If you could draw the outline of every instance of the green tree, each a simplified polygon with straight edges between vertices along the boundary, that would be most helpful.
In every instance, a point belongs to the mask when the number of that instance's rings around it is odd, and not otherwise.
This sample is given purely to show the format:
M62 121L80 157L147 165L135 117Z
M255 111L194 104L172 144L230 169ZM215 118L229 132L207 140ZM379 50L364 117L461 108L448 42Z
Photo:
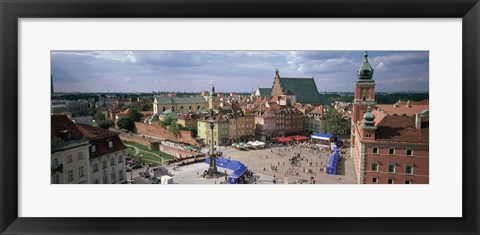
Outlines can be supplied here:
M114 122L110 120L102 120L98 122L97 123L97 127L99 127L105 129L109 129L109 128L114 126Z
M89 111L89 116L90 116L94 117L97 112L97 110L94 105Z
M175 119L172 118L168 116L160 120L159 121L159 125L163 127L164 128L165 128L171 125L175 122Z
M182 126L175 122L172 122L170 126L169 124L168 130L173 133L178 133L181 129L182 131Z
M142 116L138 111L139 110L133 109L135 108L130 108L128 113L127 116L127 117L131 119L135 122L139 122L140 121Z
M131 118L127 117L123 118L120 118L117 123L117 126L121 129L125 129L129 131L133 131L133 130L135 126L134 122Z
M94 116L92 117L97 121L101 121L106 120L104 112L103 114L102 111L97 109L97 110Z
M343 118L342 114L338 112L334 109L333 108L329 110L328 110L326 114L326 132L332 134L340 135L345 133L347 126L347 120Z
M153 105L149 103L145 103L141 104L139 108L140 108L141 111L153 111Z

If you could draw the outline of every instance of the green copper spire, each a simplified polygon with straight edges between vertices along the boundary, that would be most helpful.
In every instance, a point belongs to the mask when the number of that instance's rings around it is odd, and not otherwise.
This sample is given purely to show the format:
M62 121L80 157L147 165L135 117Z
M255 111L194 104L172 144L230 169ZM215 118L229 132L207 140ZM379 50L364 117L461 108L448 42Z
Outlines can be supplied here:
M372 112L371 114L371 108L372 107L368 106L367 111L364 115L363 118L364 118L364 122L363 127L374 127L375 125L375 123L374 118L375 120L375 116Z
M368 53L366 50L364 56L365 57L363 62L361 66L357 72L359 79L371 79L373 75L374 70L370 65L368 59Z
M210 95L212 97L216 96L215 89L213 81L212 80L212 85Z

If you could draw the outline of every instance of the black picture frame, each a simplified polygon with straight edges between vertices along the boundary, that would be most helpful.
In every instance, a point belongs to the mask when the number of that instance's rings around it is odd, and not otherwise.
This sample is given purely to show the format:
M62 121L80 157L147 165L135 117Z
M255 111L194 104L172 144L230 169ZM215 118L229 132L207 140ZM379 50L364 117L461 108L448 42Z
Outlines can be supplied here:
M1 195L0 230L1 234L25 234L29 233L48 234L100 234L104 233L117 234L188 234L192 233L211 234L281 234L361 234L427 234L479 234L479 168L479 108L479 87L480 5L478 0L417 0L413 1L391 0L371 0L363 1L341 0L223 0L165 0L161 1L151 0L138 1L132 0L111 1L75 0L0 0L0 12L1 18L0 33L1 37L0 80L0 191ZM32 218L18 217L17 159L18 155L18 28L17 19L22 18L48 18L81 18L164 17L221 17L290 18L294 17L307 18L327 17L344 18L362 17L379 18L462 18L463 62L462 73L463 147L463 187L462 218ZM448 110L453 113L458 109L452 108ZM444 169L446 173L455 169Z

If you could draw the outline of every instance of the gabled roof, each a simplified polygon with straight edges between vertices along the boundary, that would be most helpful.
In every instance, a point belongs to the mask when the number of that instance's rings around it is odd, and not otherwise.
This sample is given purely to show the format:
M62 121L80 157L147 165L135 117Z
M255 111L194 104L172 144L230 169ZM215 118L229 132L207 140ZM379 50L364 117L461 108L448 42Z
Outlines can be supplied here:
M71 120L65 115L62 115L55 114L51 115L51 139L56 138L64 139L66 141L72 140L71 141L79 140L83 139L84 135L83 134ZM65 139L63 133L64 131L68 131L72 134L71 135L70 139Z
M285 91L289 91L294 93L296 97L296 102L301 103L321 103L320 98L314 78L288 78L280 77L280 82L282 87Z
M173 100L173 102L177 104L188 103L197 103L208 102L203 98L199 97L183 98L174 97Z
M159 104L172 104L173 102L171 97L162 97L156 96L155 98L155 102Z
M126 149L126 146L122 142L118 136L120 134L105 129L94 127L89 125L81 124L77 124L80 131L88 138L91 143L95 145L95 152L90 152L90 159L94 158L108 154L120 151ZM109 141L113 141L113 146L109 148Z
M323 107L324 109L323 105L321 105L316 107L310 112L308 113L312 113L323 114L324 112Z
M272 91L272 89L270 88L258 88L259 92L260 92L260 96L270 96Z

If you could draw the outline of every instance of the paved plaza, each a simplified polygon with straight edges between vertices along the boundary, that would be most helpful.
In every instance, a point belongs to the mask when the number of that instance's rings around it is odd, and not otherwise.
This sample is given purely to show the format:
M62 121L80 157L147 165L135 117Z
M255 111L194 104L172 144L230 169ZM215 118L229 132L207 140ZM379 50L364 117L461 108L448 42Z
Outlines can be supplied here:
M325 168L331 153L329 150L316 150L310 149L304 146L295 145L291 146L281 145L274 145L264 149L242 151L229 147L221 147L222 157L239 161L246 165L253 174L257 184L273 184L275 179L275 183L280 184L297 184L301 183L310 184L314 178L315 184L356 184L356 179L353 160L349 156L349 151L347 147L339 160L337 175L330 175L325 172ZM208 169L208 164L202 162L176 168L173 166L166 166L173 178L175 184L220 184L225 181L225 177L220 177L216 179L206 179L199 176ZM138 176L138 170L135 170L134 176L136 183L149 183L149 181ZM218 166L218 172L230 174L233 171ZM294 156L300 154L297 162L288 161Z
M271 177L275 176L279 183L288 181L288 183L297 183L301 180L308 184L312 176L317 184L356 184L356 179L353 160L349 156L349 150L347 149L340 159L338 165L338 171L337 175L330 175L321 170L327 163L331 153L328 151L313 150L303 147L297 146L293 146L273 145L275 146L264 149L244 151L237 150L230 147L220 149L223 153L223 157L228 157L234 160L238 160L246 165L250 171ZM302 160L293 165L288 161L298 152Z

